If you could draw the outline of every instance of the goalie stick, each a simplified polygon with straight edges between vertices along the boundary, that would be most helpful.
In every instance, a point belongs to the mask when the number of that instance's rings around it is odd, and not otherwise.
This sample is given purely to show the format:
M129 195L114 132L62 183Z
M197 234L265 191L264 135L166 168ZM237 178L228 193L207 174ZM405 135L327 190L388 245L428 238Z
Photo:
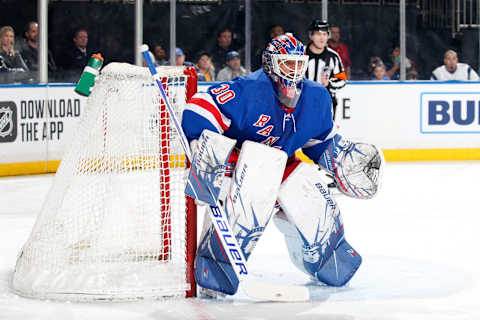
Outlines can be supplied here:
M278 301L305 301L310 299L307 287L297 286L279 286L262 283L255 283L251 280L246 283L245 278L249 273L247 267L245 258L232 231L230 224L224 211L217 200L215 205L208 205L208 211L216 232L238 279L241 284L244 291L250 297L263 300ZM139 47L158 90L173 122L186 156L190 162L193 160L189 144L184 132L169 102L161 81L161 77L155 68L148 52L149 50L148 46L144 44ZM211 189L206 191L212 193ZM191 168L190 171L195 174Z

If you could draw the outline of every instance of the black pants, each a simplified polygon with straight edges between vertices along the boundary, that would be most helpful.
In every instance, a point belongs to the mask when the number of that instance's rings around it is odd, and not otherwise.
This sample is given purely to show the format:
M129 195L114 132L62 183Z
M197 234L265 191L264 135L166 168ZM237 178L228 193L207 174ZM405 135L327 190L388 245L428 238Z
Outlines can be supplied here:
M333 120L335 120L335 117L337 105L338 104L337 99L335 95L331 95L332 104L333 112Z

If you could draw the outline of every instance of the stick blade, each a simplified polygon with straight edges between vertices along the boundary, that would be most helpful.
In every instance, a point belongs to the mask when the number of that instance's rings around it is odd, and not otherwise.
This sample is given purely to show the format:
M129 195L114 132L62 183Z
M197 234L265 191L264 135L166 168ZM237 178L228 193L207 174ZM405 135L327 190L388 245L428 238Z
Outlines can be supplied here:
M308 288L303 286L277 285L263 283L253 282L243 283L243 289L246 295L253 298L266 301L287 302L302 302L310 300L310 296Z

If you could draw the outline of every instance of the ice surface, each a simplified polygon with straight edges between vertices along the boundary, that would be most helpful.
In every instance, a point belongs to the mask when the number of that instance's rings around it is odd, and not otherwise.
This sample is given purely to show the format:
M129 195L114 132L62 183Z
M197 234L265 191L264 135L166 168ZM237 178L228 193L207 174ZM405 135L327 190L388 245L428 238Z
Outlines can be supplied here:
M331 288L313 283L289 262L282 235L270 224L248 263L253 278L264 282L307 285L312 296L312 301L301 303L275 303L256 301L248 298L241 292L224 300L190 299L185 300L79 304L32 300L19 297L11 292L10 283L17 254L27 238L53 179L52 175L0 178L0 319L117 319L263 319L308 319L331 320L378 319L413 320L480 319L480 274L477 248L480 243L479 191L480 162L390 163L385 171L383 188L376 198L366 201L351 199L340 195L336 196L345 221L345 235L349 242L363 257L363 263L358 272L347 286L340 288Z

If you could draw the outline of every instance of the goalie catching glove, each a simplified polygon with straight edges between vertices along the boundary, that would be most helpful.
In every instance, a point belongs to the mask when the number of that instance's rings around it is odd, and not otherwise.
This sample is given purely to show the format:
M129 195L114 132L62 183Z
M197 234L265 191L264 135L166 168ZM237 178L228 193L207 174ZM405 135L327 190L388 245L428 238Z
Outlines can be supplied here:
M382 152L375 146L371 144L361 143L354 143L344 139L341 135L336 134L319 159L318 165L334 176L338 189L344 194L351 197L363 199L369 199L375 196L379 188L385 161Z

